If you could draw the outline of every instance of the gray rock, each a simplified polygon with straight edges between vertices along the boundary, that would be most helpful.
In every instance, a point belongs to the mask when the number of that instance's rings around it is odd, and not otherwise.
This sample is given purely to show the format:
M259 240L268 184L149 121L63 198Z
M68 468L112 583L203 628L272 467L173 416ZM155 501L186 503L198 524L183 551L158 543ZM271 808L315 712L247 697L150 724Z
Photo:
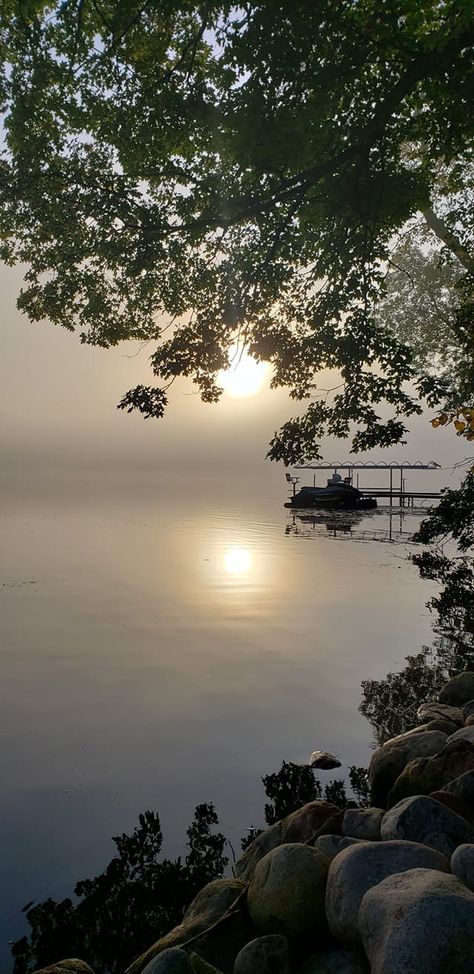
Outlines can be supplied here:
M431 721L427 724L422 726L427 730L437 730L441 731L449 736L457 730L459 725L452 721L451 720L438 718Z
M472 891L474 891L474 844L469 843L459 845L454 852L451 858L451 872L456 876Z
M474 924L474 895L455 877L438 871L417 868L390 876L364 894L360 908L359 921L362 940L370 965L371 974L471 974L474 970L474 939L472 935Z
M377 841L380 837L381 822L385 814L385 809L371 807L367 808L346 809L342 821L341 830L343 835L371 841Z
M216 967L203 959L199 954L191 950L189 956L194 974L223 974Z
M295 938L309 933L316 938L319 930L323 936L326 928L324 904L328 865L328 860L319 850L306 845L294 843L280 846L265 856L257 865L248 892L248 907L251 918L257 929L263 933L278 933L289 938Z
M76 958L71 958L59 961L50 966L44 967L35 971L35 974L93 974L92 970L86 962Z
M398 839L421 843L432 848L449 857L457 846L472 840L474 833L468 822L445 805L428 796L414 796L401 801L386 813L382 821L381 836L385 841Z
M379 883L389 875L418 867L449 872L449 860L434 849L413 842L401 841L382 842L372 843L360 843L344 850L331 862L329 869L326 896L326 914L330 930L335 939L344 944L358 943L360 939L358 920L359 909L362 898L369 888Z
M357 838L346 836L328 834L319 837L313 846L318 849L331 861L338 853L352 845L363 842L364 840Z
M288 940L283 936L275 934L256 938L248 943L240 952L235 961L234 974L282 974L290 974L291 968L290 964Z
M428 727L428 722L427 722L410 729L384 741L382 746L387 747L395 744L402 743L408 738L416 734L424 733Z
M326 751L316 750L311 754L309 761L309 766L316 769L329 770L336 768L341 767L341 761L330 752Z
M388 796L388 807L392 806L405 797L423 794L427 795L435 791L444 790L446 783L468 771L474 770L474 745L464 739L458 739L445 745L442 751L431 757L425 758L416 758L408 763L398 777Z
M463 713L460 707L448 705L448 704L436 702L429 702L421 705L417 712L417 716L422 720L426 722L435 719L448 719L460 727L463 722Z
M474 672L466 671L455 676L444 686L439 695L439 701L457 707L462 707L467 703L474 699Z
M474 770L468 770L443 786L443 790L462 799L464 801L470 806L474 807Z
M371 799L374 806L385 807L389 792L407 764L418 757L429 757L438 753L443 748L448 736L440 731L426 731L422 733L405 734L393 739L374 752L369 765L368 774L371 791Z
M448 739L448 743L456 740L463 739L468 741L472 744L474 744L474 725L468 725L460 728L453 733Z
M235 911L226 921L224 938L220 926L214 927L215 923L234 906L238 900L243 900L246 887L244 883L236 879L220 879L207 884L197 895L190 905L181 923L157 941L143 954L134 961L128 969L128 974L139 974L158 955L168 948L176 947L193 938L193 948L203 960L226 974L232 972L235 958L242 947L256 935L245 910Z
M353 947L336 947L324 950L310 957L299 970L298 974L370 974L369 966L364 952L360 949Z
M463 714L464 720L473 715L474 715L474 699L473 699L469 701L463 706Z
M395 782L401 774L406 764L405 752L403 748L392 747L381 747L374 752L369 763L368 776L371 801L376 805L386 805L388 795Z
M314 801L305 805L260 834L255 839L245 851L235 865L235 871L239 879L246 881L250 880L257 864L267 853L283 844L300 842L304 844L328 824L327 831L333 833L338 830L334 826L334 818L341 813L337 806L325 801Z
M194 974L193 968L186 952L178 947L172 947L166 949L156 956L148 963L144 969L143 974Z

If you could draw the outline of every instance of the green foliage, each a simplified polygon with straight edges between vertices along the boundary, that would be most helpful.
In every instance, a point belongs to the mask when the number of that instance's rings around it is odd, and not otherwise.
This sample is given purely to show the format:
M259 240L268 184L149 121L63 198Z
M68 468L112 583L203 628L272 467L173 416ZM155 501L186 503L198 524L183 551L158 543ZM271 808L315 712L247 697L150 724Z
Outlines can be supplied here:
M451 540L455 541L460 550L465 552L474 547L474 525L473 521L474 503L474 472L468 472L459 490L447 490L441 500L428 519L424 521L415 535L414 540L423 544L441 543Z
M444 289L464 288L472 237L466 202L466 147L472 134L471 0L366 0L362 3L259 0L244 4L118 0L4 0L0 8L0 86L7 143L0 164L0 255L8 262L23 261L28 268L18 306L34 321L44 318L80 333L83 341L108 347L128 338L158 342L151 364L158 388L141 386L126 395L119 406L160 417L167 402L163 389L178 376L191 377L208 403L220 397L216 377L236 339L273 366L273 386L286 386L295 400L310 399L310 408L274 435L268 456L286 463L314 458L323 433L353 438L353 449L392 445L405 435L405 417L421 410L420 401L405 383L418 378L420 395L424 391L421 318L428 305L412 303L419 327L408 335L394 296L411 308L411 289L385 277L395 234L432 204L442 215L442 254L452 253L453 266L429 279L429 287L443 293L438 303L456 317L450 357L461 363L473 325L470 298L444 299ZM337 389L331 400L319 387L321 370L335 371ZM173 326L160 341L162 324Z
M114 839L118 854L97 877L78 882L74 891L79 901L75 904L69 898L59 902L49 899L29 909L26 915L31 929L29 938L24 937L13 946L15 974L23 974L67 957L79 957L89 963L97 974L108 972L115 974L124 970L133 959L180 921L186 908L203 885L222 875L228 860L223 854L226 841L223 834L211 832L218 821L213 804L203 804L196 807L194 820L188 831L188 853L184 861L159 859L163 838L158 815L150 810L139 816L139 825L131 835L123 834Z

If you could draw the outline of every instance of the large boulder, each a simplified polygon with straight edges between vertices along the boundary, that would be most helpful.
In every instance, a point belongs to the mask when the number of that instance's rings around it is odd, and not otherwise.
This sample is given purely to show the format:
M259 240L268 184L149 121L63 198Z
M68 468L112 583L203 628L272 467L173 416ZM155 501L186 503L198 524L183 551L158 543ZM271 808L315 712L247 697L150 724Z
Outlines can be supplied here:
M474 811L471 806L466 803L463 799L446 791L442 790L433 792L429 796L449 808L472 824L474 817Z
M474 844L470 843L458 846L451 857L451 872L456 876L472 891L474 891Z
M448 735L449 736L455 732L459 728L459 724L447 719L436 718L438 719L434 719L427 724L423 725L424 729L429 730L439 730Z
M324 905L328 866L328 860L319 850L299 843L284 844L271 851L257 864L248 892L248 907L251 918L258 931L264 933L278 933L289 938L294 938L310 934L317 939L318 934L324 935L326 929Z
M443 791L458 797L474 809L474 769L465 772L444 785Z
M439 694L439 701L454 707L463 707L467 703L474 699L474 672L467 671L454 676L443 688Z
M93 974L93 971L87 963L79 959L73 958L69 959L65 959L57 962L52 965L38 969L34 974Z
M468 725L460 728L448 737L447 743L460 739L466 740L473 744L474 744L474 726Z
M363 945L370 963L371 974L471 974L474 970L474 938L471 933L474 926L474 896L455 876L429 869L417 868L389 876L364 894L360 908L359 923Z
M234 974L283 974L289 974L291 970L288 939L281 935L276 934L259 937L249 942L239 953L235 961Z
M365 955L362 949L353 947L335 947L326 949L310 957L299 970L297 974L370 974L369 966Z
M235 872L239 879L246 881L250 880L257 864L266 854L281 845L291 843L305 843L315 835L340 813L340 809L334 804L324 801L313 801L303 806L258 835L235 864ZM326 831L333 833L337 831L334 820Z
M388 796L387 806L391 807L403 798L421 794L427 795L434 791L443 790L446 783L467 771L474 770L474 745L463 739L459 739L446 744L438 754L425 758L417 758L409 762L400 774L392 787Z
M344 813L341 826L341 831L343 835L360 839L375 841L379 839L382 819L385 813L384 809L371 807L369 808L363 808L347 809Z
M464 720L462 708L451 706L447 704L436 702L428 702L421 705L417 712L418 718L424 722L439 719L448 720L455 723L457 726L461 726Z
M330 931L337 941L347 944L358 943L360 939L358 917L361 900L367 890L389 875L418 867L449 872L449 860L434 849L412 842L404 841L383 841L374 843L359 843L341 852L330 864L326 893L326 913Z
M171 947L157 955L145 966L143 974L194 974L193 967L186 951L178 947Z
M425 731L421 733L408 732L390 740L374 752L369 765L368 774L371 793L371 803L377 807L386 807L387 797L393 785L407 764L418 757L427 757L437 754L446 743L447 735L440 731Z
M428 796L416 796L402 800L385 814L381 826L381 838L386 841L398 839L421 843L434 849L446 856L450 857L457 846L474 840L474 832L466 820L444 805Z
M474 699L473 699L464 704L463 709L463 715L465 722L469 717L474 715Z
M324 854L330 861L344 849L355 844L365 841L354 837L328 834L319 837L316 841L314 847Z
M205 961L227 974L232 972L235 958L244 945L256 935L248 916L245 906L244 894L246 889L245 884L237 879L220 879L207 884L197 895L186 912L182 922L167 934L161 938L131 964L127 974L138 974L158 955L168 948L178 946L193 938L193 948ZM214 926L218 920L222 920L222 924Z

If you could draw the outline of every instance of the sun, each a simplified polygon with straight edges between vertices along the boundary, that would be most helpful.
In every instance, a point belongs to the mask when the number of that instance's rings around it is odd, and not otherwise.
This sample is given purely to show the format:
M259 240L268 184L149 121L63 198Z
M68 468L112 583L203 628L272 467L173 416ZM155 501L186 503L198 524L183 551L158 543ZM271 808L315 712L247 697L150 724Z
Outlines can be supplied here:
M252 396L261 390L265 383L269 370L268 363L258 362L243 349L233 345L229 351L230 367L220 372L218 378L218 383L231 397L242 398Z

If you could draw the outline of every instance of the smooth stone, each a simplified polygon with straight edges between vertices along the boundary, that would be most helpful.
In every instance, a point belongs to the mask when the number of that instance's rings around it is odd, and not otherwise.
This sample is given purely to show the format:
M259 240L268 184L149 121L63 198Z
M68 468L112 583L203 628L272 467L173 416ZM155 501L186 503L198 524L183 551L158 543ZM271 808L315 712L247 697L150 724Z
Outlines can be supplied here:
M428 730L438 730L450 736L452 734L458 729L459 725L453 721L446 719L437 718L431 721L427 724L422 726Z
M416 868L408 871L389 876L365 894L360 907L359 920L362 942L369 961L371 974L474 974L474 938L471 933L474 926L474 895L454 876L430 869Z
M445 790L445 784L451 780L467 771L474 770L474 746L469 742L463 739L459 739L448 744L437 754L426 758L417 758L408 763L398 777L391 789L388 796L388 807L392 806L403 798L423 794L428 795L435 790Z
M344 850L330 863L326 893L326 914L330 930L335 939L343 943L358 943L360 939L358 919L359 909L362 898L369 888L379 883L389 875L417 867L449 872L449 860L434 849L417 843L406 841L380 841L373 843L360 843Z
M346 810L342 820L341 830L343 835L371 841L377 841L380 837L381 822L385 814L385 809L371 807L366 809L359 808Z
M258 862L269 852L283 844L296 843L306 843L339 813L340 809L334 804L324 801L315 801L307 804L298 809L263 832L255 838L235 864L235 872L239 879L249 881ZM328 831L333 833L337 830L332 822Z
M406 739L416 734L424 733L428 727L428 723L424 723L417 726L384 741L382 746L385 747L396 745L401 742L403 743Z
M439 731L426 731L421 733L405 734L393 739L374 752L369 765L368 774L371 792L371 802L376 807L385 807L388 795L391 789L407 764L417 757L425 757L437 754L446 743L447 735Z
M330 752L326 751L316 750L312 752L309 761L309 766L313 768L324 770L329 770L341 767L341 761Z
M474 726L465 726L460 728L454 733L449 737L447 743L457 740L462 739L466 740L473 744L474 744Z
M439 701L452 706L462 707L474 699L474 672L470 671L465 671L455 676L444 686L439 695Z
M465 726L470 726L474 725L474 714L472 714L467 717L465 721Z
M472 891L474 891L474 844L470 843L466 843L457 847L451 858L451 872L456 876Z
M461 799L474 809L474 769L465 772L452 780L448 781L443 787L443 791L456 796Z
M139 974L158 955L170 947L178 947L189 940L194 939L193 948L207 963L224 972L232 972L235 957L245 944L256 935L245 910L238 910L226 920L224 938L221 928L213 926L236 902L245 893L246 885L238 879L218 879L208 884L201 889L188 908L181 923L157 941L128 967L128 974Z
M250 916L258 931L265 933L278 933L291 939L311 933L312 937L325 932L326 928L324 905L328 866L328 860L318 849L298 843L282 845L268 853L257 865L248 892L248 908Z
M297 974L370 974L370 969L365 955L362 950L352 947L336 947L324 950L308 959L299 970Z
M93 974L91 967L85 962L76 958L71 958L59 961L49 966L40 968L35 971L35 974Z
M381 827L381 838L385 841L398 839L420 843L434 849L449 858L457 846L470 841L474 838L474 832L467 821L447 807L428 796L415 796L403 800L389 810L384 816Z
M473 699L464 704L463 709L463 715L465 721L469 716L474 716L474 699Z
M234 963L234 974L282 974L290 974L291 969L288 940L283 935L274 934L256 938L248 943L239 953Z
M461 708L437 702L428 702L420 706L417 712L417 716L424 721L430 721L434 719L448 719L460 727L464 721L463 713Z
M461 798L445 791L435 791L429 796L447 807L470 823L472 824L474 817L474 811L470 805Z
M144 969L143 974L194 974L193 967L187 953L178 947L172 947L166 949L156 956L148 963Z
M352 845L363 842L364 840L354 837L328 834L319 837L313 846L318 849L331 861L344 849Z
M223 974L218 969L206 961L199 955L196 952L190 951L189 956L194 974Z

